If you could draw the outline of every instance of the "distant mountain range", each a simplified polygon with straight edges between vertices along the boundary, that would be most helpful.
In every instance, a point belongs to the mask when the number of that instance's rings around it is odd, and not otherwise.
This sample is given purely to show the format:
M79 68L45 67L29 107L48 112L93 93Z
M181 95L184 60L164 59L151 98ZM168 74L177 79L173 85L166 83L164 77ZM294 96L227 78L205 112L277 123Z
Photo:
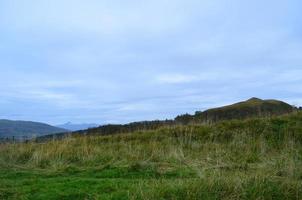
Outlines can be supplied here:
M6 138L13 139L11 138L18 139L29 139L35 137L39 137L45 135L67 132L67 130L49 125L47 124L37 122L25 121L15 121L3 119L1 120L0 121L0 138Z
M88 124L87 123L81 124L74 124L70 122L67 123L59 125L56 126L67 130L74 131L82 130L90 128L94 128L100 126L97 124L92 123Z

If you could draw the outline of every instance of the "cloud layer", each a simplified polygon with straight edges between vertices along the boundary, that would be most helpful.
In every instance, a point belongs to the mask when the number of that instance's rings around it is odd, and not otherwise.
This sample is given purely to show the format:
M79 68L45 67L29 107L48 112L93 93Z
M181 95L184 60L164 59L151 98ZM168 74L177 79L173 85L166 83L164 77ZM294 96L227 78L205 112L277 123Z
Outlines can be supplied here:
M302 91L300 87L302 83L302 29L300 25L302 21L301 2L297 0L282 1L270 0L264 2L259 0L252 1L226 0L200 1L195 0L181 1L158 0L146 2L140 1L104 1L90 0L86 1L68 0L58 1L31 0L25 1L9 0L0 2L0 118L21 119L43 121L55 124L67 122L122 123L137 120L171 118L178 114L209 108L256 96L262 98L277 98L293 104L302 105Z

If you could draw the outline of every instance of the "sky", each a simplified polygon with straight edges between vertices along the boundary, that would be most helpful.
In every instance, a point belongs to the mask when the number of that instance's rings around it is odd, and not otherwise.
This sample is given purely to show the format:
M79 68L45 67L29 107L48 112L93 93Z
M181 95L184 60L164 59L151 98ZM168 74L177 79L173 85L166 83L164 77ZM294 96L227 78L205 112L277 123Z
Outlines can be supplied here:
M179 114L190 113L255 97L266 99L280 99L294 105L302 105L302 4L301 0L166 0L143 1L139 0L14 0L0 0L0 118L19 120L27 120L58 124L70 121L76 123L125 123L135 121L173 118Z

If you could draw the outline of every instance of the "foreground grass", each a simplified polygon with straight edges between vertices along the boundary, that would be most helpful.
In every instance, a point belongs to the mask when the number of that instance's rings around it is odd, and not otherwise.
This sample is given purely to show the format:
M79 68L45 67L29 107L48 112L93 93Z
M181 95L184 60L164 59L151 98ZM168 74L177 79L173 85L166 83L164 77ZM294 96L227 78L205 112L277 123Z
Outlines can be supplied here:
M61 140L44 143L0 144L0 199L302 199L302 113L292 115L279 118L224 122L216 125L202 126L168 127L153 131L144 131L127 134L101 137L93 136L72 137Z

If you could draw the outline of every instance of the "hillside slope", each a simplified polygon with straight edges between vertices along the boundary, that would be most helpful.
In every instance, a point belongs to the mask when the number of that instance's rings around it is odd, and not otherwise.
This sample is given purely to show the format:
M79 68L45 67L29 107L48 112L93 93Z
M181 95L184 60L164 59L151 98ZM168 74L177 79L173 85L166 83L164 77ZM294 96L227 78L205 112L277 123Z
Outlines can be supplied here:
M149 131L138 131L125 134L104 136L86 135L74 136L42 143L31 142L12 144L0 144L0 199L95 199L156 200L160 199L187 200L198 200L203 199L212 200L243 200L258 199L265 200L302 199L302 112L279 117L225 121L217 123L200 125L184 125L165 127Z
M160 127L166 126L177 125L215 123L226 120L243 119L258 117L269 117L278 116L291 113L298 110L298 109L284 102L276 100L263 100L256 98L251 98L249 100L218 108L210 109L203 112L196 112L195 115L181 115L177 117L173 120L164 120L148 121L136 122L123 125L109 125L101 126L97 128L90 129L86 131L82 131L81 133L94 133L106 135L111 134L120 133L131 132L139 130L153 130Z
M196 112L195 115L186 115L178 116L175 120L179 122L188 123L213 123L225 120L240 119L244 119L256 117L269 117L283 115L288 114L293 112L298 109L284 102L277 100L264 100L257 98L251 98L249 100L222 107L210 109L202 112Z
M210 109L203 112L196 112L195 115L191 115L187 114L178 116L173 120L161 120L147 121L135 122L127 124L113 124L105 125L94 128L83 130L73 132L72 134L105 135L109 135L123 133L127 133L135 131L144 130L153 130L157 129L161 127L170 126L180 125L195 124L206 124L215 123L226 120L243 119L258 117L269 117L278 116L291 113L299 110L298 109L284 102L276 100L263 100L256 98L251 98L249 100L218 108ZM61 133L63 134L49 135L39 138L41 141L54 138L61 138L66 136L71 133Z
M31 138L34 136L41 136L49 134L53 134L57 133L66 132L66 130L61 128L55 127L47 124L35 122L27 121L18 121L6 120L2 119L1 121L0 119L0 138L11 138L20 139Z

